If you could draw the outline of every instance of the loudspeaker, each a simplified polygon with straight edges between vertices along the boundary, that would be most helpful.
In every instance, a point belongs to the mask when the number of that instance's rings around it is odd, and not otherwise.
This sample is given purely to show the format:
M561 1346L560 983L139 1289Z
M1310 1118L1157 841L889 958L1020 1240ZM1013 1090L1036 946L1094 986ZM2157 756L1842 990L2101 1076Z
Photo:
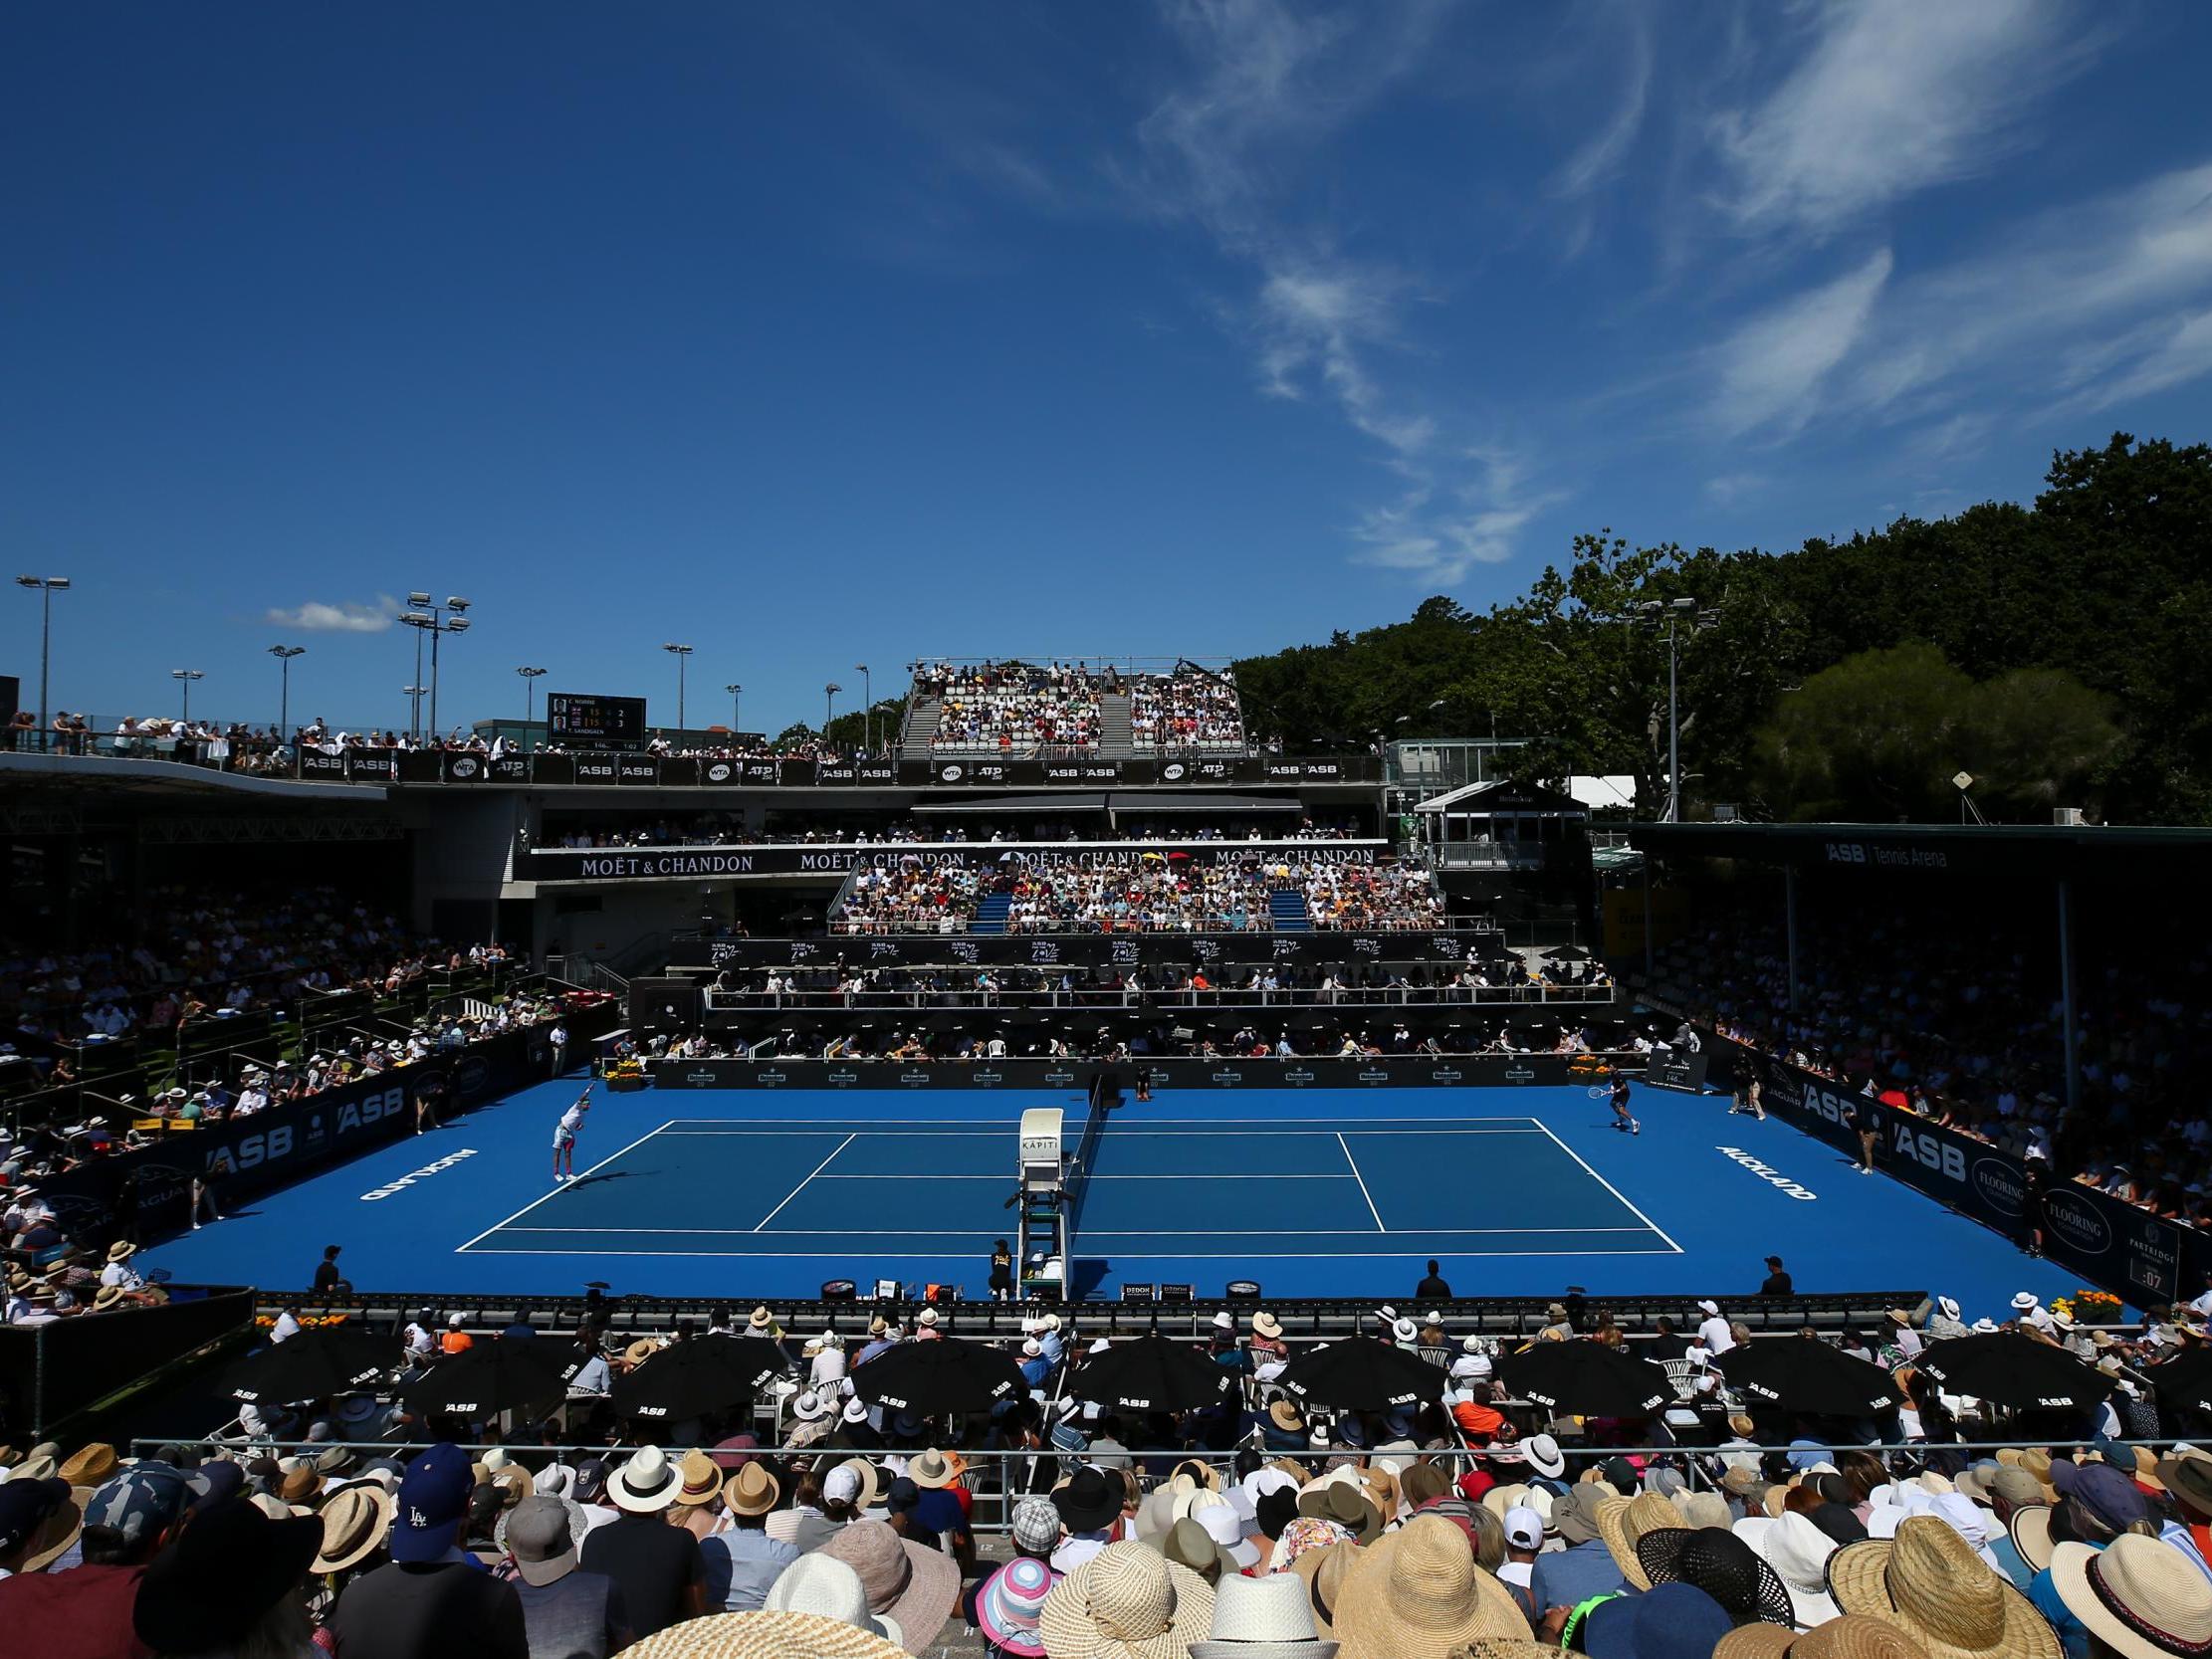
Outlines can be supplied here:
M1227 1283L1224 1292L1225 1299L1232 1301L1260 1301L1262 1296L1261 1286L1258 1282L1249 1280L1237 1280Z

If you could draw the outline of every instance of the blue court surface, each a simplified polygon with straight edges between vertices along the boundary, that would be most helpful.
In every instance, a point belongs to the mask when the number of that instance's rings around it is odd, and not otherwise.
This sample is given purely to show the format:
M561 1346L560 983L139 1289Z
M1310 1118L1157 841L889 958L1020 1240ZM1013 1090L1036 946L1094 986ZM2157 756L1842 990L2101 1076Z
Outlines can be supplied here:
M1724 1099L1638 1091L1641 1137L1616 1131L1607 1105L1579 1088L1175 1093L1116 1111L1099 1142L1074 1235L1077 1291L1112 1294L1124 1281L1193 1283L1204 1298L1231 1278L1256 1278L1270 1295L1406 1297L1432 1257L1458 1294L1753 1292L1769 1252L1784 1256L1802 1291L1927 1287L1994 1316L2016 1289L2062 1294L2072 1283L1987 1230L1880 1176L1863 1177L1835 1151L1778 1122L1729 1117ZM324 1243L336 1243L358 1288L433 1293L573 1293L593 1279L625 1292L748 1299L810 1296L829 1278L954 1283L981 1297L993 1240L1014 1236L1018 1113L1025 1107L1060 1106L1070 1147L1083 1131L1084 1101L996 1092L595 1092L569 1184L551 1182L551 1130L581 1080L549 1083L250 1204L237 1216L157 1247L150 1258L183 1280L306 1286Z

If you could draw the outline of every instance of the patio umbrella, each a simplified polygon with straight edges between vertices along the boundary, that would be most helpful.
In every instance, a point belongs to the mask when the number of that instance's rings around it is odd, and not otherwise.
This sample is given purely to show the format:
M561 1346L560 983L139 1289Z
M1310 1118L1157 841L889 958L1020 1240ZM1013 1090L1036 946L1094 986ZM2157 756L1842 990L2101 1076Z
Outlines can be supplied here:
M425 1415L490 1416L512 1409L553 1405L565 1398L566 1386L561 1372L567 1357L554 1346L535 1339L480 1339L463 1354L437 1362L427 1375L405 1388L402 1398L409 1408Z
M1235 1376L1188 1344L1156 1335L1115 1342L1104 1351L1084 1361L1067 1384L1067 1391L1078 1398L1130 1410L1177 1410L1213 1404L1228 1396L1235 1388Z
M1440 1400L1446 1378L1445 1370L1411 1351L1371 1338L1352 1337L1300 1353L1285 1366L1278 1379L1283 1388L1306 1402L1357 1410L1382 1410Z
M2087 1409L2103 1399L2116 1384L2117 1377L2108 1376L2060 1348L2013 1332L1996 1332L1940 1341L1929 1345L1914 1364L1947 1392L1975 1397L2005 1406Z
M240 1360L226 1375L226 1390L230 1397L246 1402L289 1404L349 1392L373 1384L395 1367L399 1359L397 1339L350 1328L311 1329Z
M620 1415L680 1421L713 1413L752 1399L770 1380L788 1371L788 1362L779 1348L765 1339L711 1336L687 1340L665 1348L613 1382L612 1404Z
M1542 954L1547 958L1557 960L1595 960L1593 952L1580 944L1570 943L1546 949Z
M1593 1341L1572 1340L1564 1342L1540 1342L1525 1350L1498 1358L1496 1368L1514 1394L1561 1413L1607 1417L1646 1416L1676 1396L1674 1387L1661 1367Z
M2154 1386L2160 1406L2178 1406L2202 1412L2212 1412L2212 1349L2200 1348L2187 1349L2173 1359L2142 1369L2140 1374Z
M923 1415L988 1410L1001 1401L1023 1396L1029 1390L1014 1359L1004 1351L961 1338L902 1343L849 1372L857 1395L866 1401Z
M1732 1348L1716 1362L1730 1386L1765 1404L1814 1415L1859 1416L1902 1402L1902 1393L1886 1370L1818 1340L1790 1340Z

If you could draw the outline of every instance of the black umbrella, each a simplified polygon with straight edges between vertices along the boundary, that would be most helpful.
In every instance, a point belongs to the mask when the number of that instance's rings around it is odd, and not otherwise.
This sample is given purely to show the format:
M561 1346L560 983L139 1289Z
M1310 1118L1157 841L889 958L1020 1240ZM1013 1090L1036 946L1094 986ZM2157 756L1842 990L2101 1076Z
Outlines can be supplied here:
M2212 1412L2212 1349L2198 1348L2185 1350L2176 1357L2155 1365L2143 1367L2139 1373L2155 1387L2160 1405L2180 1407L2202 1412Z
M1014 1359L1001 1350L956 1337L900 1343L849 1373L858 1395L869 1402L924 1415L987 1410L1001 1401L1021 1397L1029 1389Z
M2105 1375L2059 1347L2012 1332L1996 1332L1931 1343L1915 1362L1916 1368L1937 1382L1949 1393L1972 1396L2008 1407L2089 1409L2104 1398L2116 1384L2117 1378Z
M682 1341L658 1352L612 1384L612 1401L618 1414L678 1422L720 1411L753 1398L769 1381L790 1369L778 1346L765 1339L710 1336Z
M1111 1344L1105 1351L1086 1360L1068 1382L1068 1392L1078 1398L1125 1409L1172 1411L1213 1404L1228 1396L1235 1388L1235 1375L1189 1345L1156 1335Z
M1440 1400L1446 1378L1445 1370L1411 1351L1371 1338L1352 1337L1309 1350L1293 1358L1279 1374L1280 1385L1303 1401L1354 1410L1381 1410Z
M305 1330L286 1341L246 1357L231 1368L226 1380L229 1396L245 1402L283 1404L314 1400L370 1386L395 1367L400 1357L397 1339L342 1327Z
M436 1363L428 1374L403 1390L403 1400L410 1409L424 1415L488 1416L512 1409L554 1405L566 1396L563 1368L568 1357L558 1347L536 1339L478 1339L467 1351Z
M1594 1341L1571 1340L1563 1342L1543 1342L1497 1360L1498 1371L1516 1397L1532 1401L1559 1413L1605 1417L1646 1416L1675 1397L1676 1391L1661 1367Z
M1808 1414L1858 1417L1902 1402L1902 1393L1886 1370L1820 1341L1796 1339L1734 1347L1715 1361L1730 1385L1761 1403Z
M1571 943L1550 948L1542 953L1545 957L1556 960L1596 960L1593 952L1578 944Z

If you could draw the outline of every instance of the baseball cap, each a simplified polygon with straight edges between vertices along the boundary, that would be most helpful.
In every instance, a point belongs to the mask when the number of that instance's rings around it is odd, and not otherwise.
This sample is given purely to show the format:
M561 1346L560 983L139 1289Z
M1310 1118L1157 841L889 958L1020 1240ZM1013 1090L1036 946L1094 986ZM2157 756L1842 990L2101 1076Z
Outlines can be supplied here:
M1540 1549L1543 1541L1543 1526L1541 1518L1534 1509L1525 1505L1515 1505L1508 1509L1503 1519L1503 1530L1508 1544L1514 1548L1533 1551Z
M389 1549L394 1561L423 1562L435 1560L456 1544L456 1533L467 1514L475 1482L469 1455L448 1441L433 1446L407 1466L396 1495L396 1515Z
M507 1518L505 1532L507 1546L516 1560L518 1572L526 1583L542 1586L559 1579L575 1566L575 1546L570 1529L568 1504L553 1496L533 1496L524 1499Z
M144 1463L122 1472L97 1488L86 1508L86 1526L109 1529L119 1535L127 1546L137 1547L175 1524L190 1498L186 1477L181 1471L162 1464Z
M822 1482L822 1496L826 1501L850 1503L859 1496L861 1485L859 1474L848 1465L840 1465L827 1473Z
M226 1460L214 1460L197 1466L186 1479L187 1507L195 1512L203 1511L241 1492L245 1483L245 1471L239 1463Z

